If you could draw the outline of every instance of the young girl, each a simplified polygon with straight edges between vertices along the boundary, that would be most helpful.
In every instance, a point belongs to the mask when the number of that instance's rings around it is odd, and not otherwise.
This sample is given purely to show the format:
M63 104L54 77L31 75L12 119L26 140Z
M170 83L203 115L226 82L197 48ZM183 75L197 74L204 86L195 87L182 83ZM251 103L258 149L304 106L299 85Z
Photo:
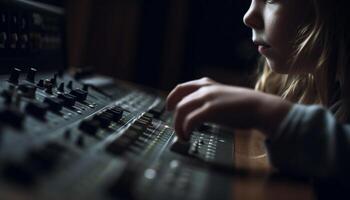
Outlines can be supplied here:
M262 74L256 85L256 92L250 89L224 85L207 78L196 80L178 85L168 96L167 105L169 110L175 110L174 119L174 124L177 135L182 139L187 140L192 129L203 122L211 122L234 128L255 128L261 130L267 137L266 143L271 161L278 168L299 174L321 177L339 177L349 174L350 156L350 126L342 125L337 122L346 122L348 118L347 107L347 79L349 63L350 33L346 22L349 17L345 0L251 0L251 5L244 17L244 23L252 29L252 39L262 56L263 64Z

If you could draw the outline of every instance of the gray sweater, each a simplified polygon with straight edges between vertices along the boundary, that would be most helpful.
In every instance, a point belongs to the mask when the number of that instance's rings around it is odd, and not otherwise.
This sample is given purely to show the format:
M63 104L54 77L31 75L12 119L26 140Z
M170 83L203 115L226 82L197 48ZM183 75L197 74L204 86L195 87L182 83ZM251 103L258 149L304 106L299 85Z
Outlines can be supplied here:
M269 153L269 157L273 165L281 170L296 174L322 178L325 177L339 178L344 180L350 177L350 125L339 124L331 113L325 109L319 106L306 106L297 104L293 106L292 110L288 114L280 126L277 132L272 135L266 142L266 145Z

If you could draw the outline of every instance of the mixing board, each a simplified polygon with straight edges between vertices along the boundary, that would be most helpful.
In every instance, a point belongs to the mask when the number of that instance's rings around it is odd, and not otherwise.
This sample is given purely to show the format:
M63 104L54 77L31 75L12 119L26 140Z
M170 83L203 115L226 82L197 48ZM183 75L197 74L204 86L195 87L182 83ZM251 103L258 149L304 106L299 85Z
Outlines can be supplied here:
M232 177L225 173L226 169L233 169L233 137L231 131L211 124L204 124L194 131L189 142L178 142L171 121L172 114L166 111L164 97L155 91L83 71L79 71L71 75L64 70L64 32L62 24L64 20L64 9L57 6L31 1L0 1L1 24L0 29L0 66L1 70L0 83L0 199L185 199L230 199Z

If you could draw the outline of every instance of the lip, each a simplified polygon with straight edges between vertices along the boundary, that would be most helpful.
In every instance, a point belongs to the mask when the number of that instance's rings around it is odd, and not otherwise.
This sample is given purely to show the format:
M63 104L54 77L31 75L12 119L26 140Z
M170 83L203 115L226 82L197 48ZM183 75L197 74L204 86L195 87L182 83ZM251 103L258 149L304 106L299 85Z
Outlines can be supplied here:
M253 41L253 42L258 48L259 53L262 54L266 54L267 52L271 47L271 46L266 43L262 41Z
M270 48L271 47L260 45L258 47L259 54L260 53L265 55Z

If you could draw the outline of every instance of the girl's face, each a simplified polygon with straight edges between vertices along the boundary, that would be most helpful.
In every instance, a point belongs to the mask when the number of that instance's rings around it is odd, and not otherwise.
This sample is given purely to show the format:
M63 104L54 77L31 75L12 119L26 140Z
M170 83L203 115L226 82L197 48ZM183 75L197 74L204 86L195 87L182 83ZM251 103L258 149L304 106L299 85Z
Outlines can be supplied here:
M309 10L306 5L305 0L251 0L251 4L249 9L245 15L243 20L246 25L252 29L252 40L258 47L258 51L265 57L270 68L277 73L289 73L291 68L290 63L296 49L296 41L299 28L305 25ZM296 62L299 67L304 67L310 64L310 62L306 57ZM307 71L306 69L302 69L303 71Z

